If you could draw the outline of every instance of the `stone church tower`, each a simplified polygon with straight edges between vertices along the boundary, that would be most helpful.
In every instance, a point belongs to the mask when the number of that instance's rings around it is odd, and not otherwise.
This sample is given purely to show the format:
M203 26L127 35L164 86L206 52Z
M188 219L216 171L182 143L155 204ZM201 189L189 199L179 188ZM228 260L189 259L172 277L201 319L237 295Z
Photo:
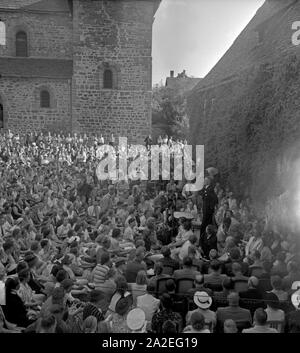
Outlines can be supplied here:
M15 131L52 131L102 134L107 137L112 133L116 136L127 136L130 141L141 142L151 129L152 47L152 29L154 17L161 0L0 0L0 98L0 126Z

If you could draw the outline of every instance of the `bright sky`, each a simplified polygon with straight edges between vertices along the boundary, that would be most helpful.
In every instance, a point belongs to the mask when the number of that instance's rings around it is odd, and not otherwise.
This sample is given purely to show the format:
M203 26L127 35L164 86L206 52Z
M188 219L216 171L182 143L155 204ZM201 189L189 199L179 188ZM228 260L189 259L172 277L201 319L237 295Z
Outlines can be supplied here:
M203 77L207 74L223 55L231 45L235 39L255 14L258 9L264 2L264 0L163 0L156 14L153 29L153 84L159 83L162 79L165 83L165 78L169 76L170 70L174 70L176 75L185 69L188 76Z

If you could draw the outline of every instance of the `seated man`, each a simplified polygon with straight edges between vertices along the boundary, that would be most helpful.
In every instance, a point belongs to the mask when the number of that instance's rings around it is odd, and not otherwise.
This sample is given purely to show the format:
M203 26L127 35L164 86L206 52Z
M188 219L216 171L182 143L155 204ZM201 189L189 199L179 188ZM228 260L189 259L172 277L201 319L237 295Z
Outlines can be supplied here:
M254 325L252 328L246 329L243 330L242 333L277 333L279 332L275 329L269 327L267 323L267 314L264 310L263 308L259 308L255 310L254 317Z
M176 270L173 275L173 276L175 279L176 280L182 278L190 278L195 279L196 276L201 274L199 273L201 272L192 269L193 262L191 258L189 257L187 257L183 259L183 269L179 270Z
M239 305L239 294L234 292L233 292L228 295L227 300L228 298L228 305L229 306L225 307L218 308L216 313L217 317L217 326L219 330L222 330L224 326L224 322L228 319L231 319L237 323L239 322L251 326L252 321L252 317L250 311L246 309L241 308Z

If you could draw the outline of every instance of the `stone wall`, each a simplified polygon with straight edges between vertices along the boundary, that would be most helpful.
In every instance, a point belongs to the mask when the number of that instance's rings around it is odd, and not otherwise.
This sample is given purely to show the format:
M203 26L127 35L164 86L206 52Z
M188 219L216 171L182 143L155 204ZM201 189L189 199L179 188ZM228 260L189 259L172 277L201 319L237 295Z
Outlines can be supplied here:
M300 47L293 46L291 39L292 35L292 22L300 20L300 1L288 1L284 4L291 6L282 9L283 2L273 0L266 3L215 67L192 92L188 100L188 109L190 118L191 138L192 144L205 144L205 161L207 166L215 166L219 168L224 178L237 193L246 191L257 201L263 202L285 191L289 183L283 182L278 172L281 167L282 156L300 140L299 112L300 108L299 92L300 80ZM257 40L258 30L265 29L261 42Z
M57 79L23 78L9 78L5 77L0 80L0 98L4 107L4 120L6 128L19 132L30 131L34 130L39 131L43 130L48 131L62 132L71 130L71 110L70 106L71 88L71 84L70 80ZM50 91L51 101L51 108L40 108L40 89L46 88Z
M72 16L68 13L55 14L51 13L38 13L22 12L20 9L18 12L2 11L0 9L0 17L6 26L6 46L0 46L0 56L16 56L15 38L16 34L20 29L26 32L28 37L28 54L30 57L71 59L73 50L72 35Z
M129 137L129 141L142 142L151 129L151 90L152 60L151 56L152 40L152 26L155 9L153 1L77 1L73 4L74 24L74 64L73 109L74 129L78 131L103 133L104 136L109 136L111 132ZM111 69L117 78L113 89L103 89L103 73L106 68Z

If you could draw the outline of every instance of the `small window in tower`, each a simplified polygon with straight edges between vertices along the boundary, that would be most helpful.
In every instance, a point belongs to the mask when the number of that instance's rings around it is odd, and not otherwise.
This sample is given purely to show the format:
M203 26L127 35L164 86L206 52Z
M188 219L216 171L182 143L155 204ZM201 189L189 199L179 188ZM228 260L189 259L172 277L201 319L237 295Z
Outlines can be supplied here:
M40 107L43 108L50 108L50 93L46 90L42 90L40 94Z
M107 68L104 72L103 77L103 88L106 89L113 89L113 74L112 70L108 69Z
M27 36L26 32L22 31L19 31L16 35L16 56L19 57L27 57L28 55L28 49Z
M4 128L4 111L3 106L0 101L0 129Z
M6 27L4 22L0 19L0 45L6 45Z

